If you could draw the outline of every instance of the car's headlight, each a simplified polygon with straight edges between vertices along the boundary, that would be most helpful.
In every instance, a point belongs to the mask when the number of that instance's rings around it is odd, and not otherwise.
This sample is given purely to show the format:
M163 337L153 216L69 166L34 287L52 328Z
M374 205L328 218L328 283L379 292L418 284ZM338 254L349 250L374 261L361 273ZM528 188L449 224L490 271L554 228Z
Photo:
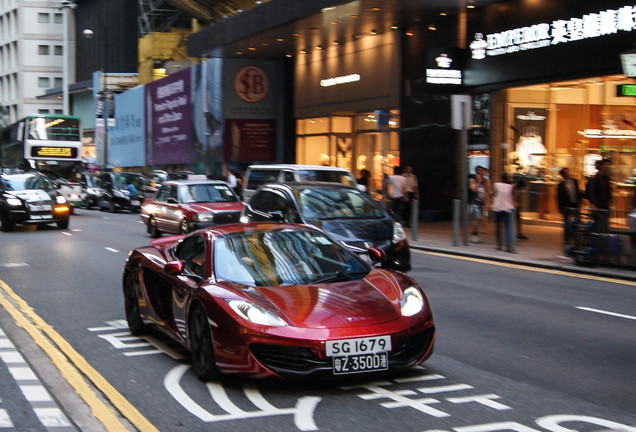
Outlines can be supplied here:
M198 213L193 216L193 220L197 222L213 222L214 220L214 214L212 213Z
M250 302L242 300L226 300L229 306L240 316L256 324L281 327L288 325L283 320L271 312L264 309Z
M20 199L16 198L7 198L7 201L6 201L9 206L18 207L22 205L22 201Z
M393 228L393 234L392 239L393 243L398 243L405 240L406 238L406 232L403 227L399 222L395 222Z
M420 312L424 305L424 300L422 295L418 289L414 286L410 286L404 290L404 295L400 303L401 310L402 316L409 317L414 315Z
M62 196L57 196L56 199L57 204L63 204L67 203L67 200Z

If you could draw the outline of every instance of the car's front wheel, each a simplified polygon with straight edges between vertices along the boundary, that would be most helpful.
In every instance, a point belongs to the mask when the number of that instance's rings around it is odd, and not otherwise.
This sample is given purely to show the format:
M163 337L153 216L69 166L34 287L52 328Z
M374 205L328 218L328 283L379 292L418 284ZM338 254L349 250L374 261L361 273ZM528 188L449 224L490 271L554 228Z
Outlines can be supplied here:
M64 229L68 228L69 224L69 218L65 218L58 221L57 224L58 229Z
M133 274L127 273L124 279L124 285L123 289L124 291L125 313L128 326L133 335L141 335L147 332L147 327L143 322L140 311L138 298L137 297L136 286Z
M186 219L182 219L180 222L179 227L179 233L182 234L187 234L189 231L189 225L187 220Z
M15 228L15 224L14 222L9 220L9 218L7 214L4 214L0 215L0 223L2 226L2 231L6 232L10 232L14 230Z
M161 231L158 229L156 221L154 217L150 217L148 221L148 231L149 235L153 238L157 238L161 236Z
M219 372L216 366L212 338L207 316L204 310L201 306L195 306L191 315L189 327L189 333L191 358L193 369L198 378L204 381L212 380L219 376Z

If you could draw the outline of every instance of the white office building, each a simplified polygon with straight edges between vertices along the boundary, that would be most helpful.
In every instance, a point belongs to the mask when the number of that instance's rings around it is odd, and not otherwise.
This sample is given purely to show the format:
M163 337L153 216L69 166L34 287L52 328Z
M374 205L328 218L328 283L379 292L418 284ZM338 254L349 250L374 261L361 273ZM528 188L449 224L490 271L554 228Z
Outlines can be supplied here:
M68 44L69 62L68 75L69 83L75 82L74 69L75 56L73 24L72 11L65 11L62 6L71 3L63 0L0 0L0 104L6 108L9 122L13 122L26 115L34 113L63 113L63 104L61 99L37 99L49 88L62 87L65 63L64 48L64 34L65 16L69 18Z

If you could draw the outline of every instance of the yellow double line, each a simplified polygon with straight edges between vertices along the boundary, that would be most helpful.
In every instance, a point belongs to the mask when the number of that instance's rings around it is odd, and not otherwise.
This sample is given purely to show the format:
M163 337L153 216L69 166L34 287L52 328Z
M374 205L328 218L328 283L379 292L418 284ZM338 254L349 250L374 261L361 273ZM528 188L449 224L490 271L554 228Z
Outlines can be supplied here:
M84 377L90 381L110 402L115 409L138 430L153 432L158 430L104 378L57 332L33 311L34 310L4 282L0 279L0 304L11 316L16 324L27 332L36 344L46 353L65 379L90 408L92 415L102 423L107 431L119 432L129 430L118 417L95 393Z

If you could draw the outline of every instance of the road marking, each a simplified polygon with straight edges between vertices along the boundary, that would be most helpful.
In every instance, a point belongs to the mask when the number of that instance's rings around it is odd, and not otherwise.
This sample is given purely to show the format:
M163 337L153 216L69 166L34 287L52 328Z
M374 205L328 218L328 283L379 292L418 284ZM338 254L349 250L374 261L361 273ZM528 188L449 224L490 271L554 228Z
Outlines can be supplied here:
M128 432L127 428L108 405L99 397L86 381L87 378L125 419L139 430L154 432L159 432L147 419L81 356L68 342L47 323L35 313L33 309L5 283L0 279L0 305L9 313L16 324L27 332L35 343L46 353L68 383L90 408L93 416L102 423L109 432L119 431ZM42 415L51 416L48 412L42 411ZM55 419L50 417L51 425Z
M30 266L26 263L24 262L19 262L15 263L6 263L0 264L0 267L7 268L13 268L26 267Z
M72 234L68 232L64 231L62 233L63 235L72 236Z
M636 286L636 281L630 281L600 276L591 275L580 273L548 269L526 265L501 262L478 258L454 255L451 253L443 253L411 249L412 252L423 254L479 263L484 264L542 273L558 275L590 280L606 282L631 286Z
M105 247L105 249L109 251L114 253L118 253L119 251L115 249L109 247Z
M581 306L577 306L576 308L582 310L592 312L623 318L634 320L636 320L636 316L633 316L621 314L613 312L600 310Z
M42 425L46 427L55 427L55 430L62 432L66 431L68 432L77 430L71 424L66 416L41 383L24 358L18 353L17 349L0 328L0 348L2 352L1 360L5 363L26 400L30 403L34 413L37 417ZM0 428L5 428L14 427L6 410L0 410Z

